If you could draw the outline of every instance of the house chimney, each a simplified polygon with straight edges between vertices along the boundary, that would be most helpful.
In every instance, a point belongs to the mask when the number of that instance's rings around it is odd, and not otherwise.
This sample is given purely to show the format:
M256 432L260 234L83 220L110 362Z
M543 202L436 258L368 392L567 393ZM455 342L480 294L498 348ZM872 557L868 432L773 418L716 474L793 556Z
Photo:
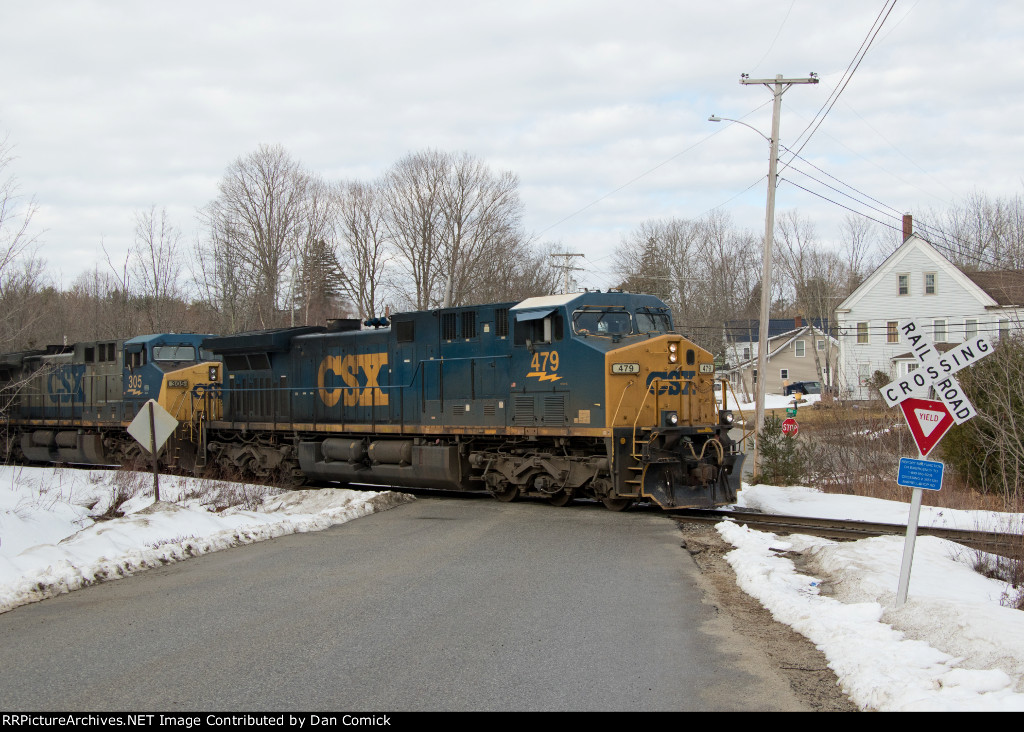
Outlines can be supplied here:
M903 215L902 222L902 226L903 240L904 242L912 236L913 232L913 220L911 214L908 213Z
M798 329L802 327L802 317L798 315L794 317L794 329Z

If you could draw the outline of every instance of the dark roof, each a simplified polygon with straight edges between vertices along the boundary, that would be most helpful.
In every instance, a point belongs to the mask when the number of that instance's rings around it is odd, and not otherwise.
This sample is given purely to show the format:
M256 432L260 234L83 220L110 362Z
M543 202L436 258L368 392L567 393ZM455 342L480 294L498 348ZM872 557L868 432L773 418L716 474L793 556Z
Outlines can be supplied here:
M759 320L732 320L725 323L726 339L733 342L759 341ZM806 320L802 321L800 326L797 326L794 318L769 318L768 337L771 339L809 324ZM828 319L814 319L810 322L818 331L827 332L828 326Z
M996 270L994 271L965 272L966 276L987 293L1001 306L1024 306L1024 270Z

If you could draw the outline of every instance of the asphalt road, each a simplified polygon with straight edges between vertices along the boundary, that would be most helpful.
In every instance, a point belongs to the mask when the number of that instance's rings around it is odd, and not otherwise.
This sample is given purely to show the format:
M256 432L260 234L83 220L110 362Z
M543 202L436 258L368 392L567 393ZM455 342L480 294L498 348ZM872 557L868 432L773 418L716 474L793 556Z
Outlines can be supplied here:
M612 513L594 504L557 509L542 503L499 503L489 499L424 499L323 532L296 535L209 555L0 614L0 710L161 711L297 710L378 711L427 710L765 710L801 708L768 664L731 633L713 607L703 604L696 569L672 520L653 512Z

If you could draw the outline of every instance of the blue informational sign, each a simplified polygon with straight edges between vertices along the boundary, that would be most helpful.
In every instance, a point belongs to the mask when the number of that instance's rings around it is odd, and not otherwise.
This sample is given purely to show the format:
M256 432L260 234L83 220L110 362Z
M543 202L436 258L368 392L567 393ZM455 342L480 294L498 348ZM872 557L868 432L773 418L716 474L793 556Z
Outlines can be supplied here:
M943 462L906 458L900 458L897 482L901 486L937 491L941 489L942 478L944 466Z

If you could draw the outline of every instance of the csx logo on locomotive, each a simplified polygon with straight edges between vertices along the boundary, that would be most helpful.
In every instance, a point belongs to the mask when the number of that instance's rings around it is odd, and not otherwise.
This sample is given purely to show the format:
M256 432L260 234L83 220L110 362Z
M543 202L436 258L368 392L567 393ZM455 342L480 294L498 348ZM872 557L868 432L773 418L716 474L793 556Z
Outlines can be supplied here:
M47 377L47 390L50 403L57 404L79 403L85 400L83 384L85 372L84 367L75 366L73 367L62 367L50 373Z
M689 389L696 372L694 371L682 371L677 369L672 371L664 372L651 372L647 379L647 385L649 389L655 379L660 379L658 390L658 395L666 395L690 394Z
M334 407L340 400L344 391L344 406L388 406L388 393L379 387L379 376L382 369L388 365L388 353L333 355L326 356L321 362L318 371L318 392L323 403L328 407ZM329 372L343 382L346 388L330 388L327 384Z

